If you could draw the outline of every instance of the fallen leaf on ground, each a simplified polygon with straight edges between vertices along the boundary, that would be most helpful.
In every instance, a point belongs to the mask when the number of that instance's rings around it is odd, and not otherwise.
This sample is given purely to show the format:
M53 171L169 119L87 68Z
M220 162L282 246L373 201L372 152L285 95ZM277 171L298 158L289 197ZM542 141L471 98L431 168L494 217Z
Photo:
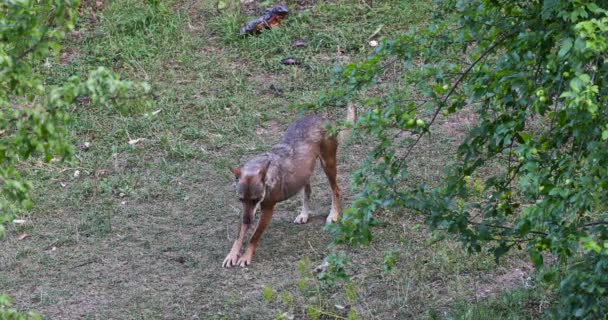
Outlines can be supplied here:
M295 47L302 47L306 45L306 42L302 39L295 39L297 40L293 41L292 45Z
M145 139L143 138L136 138L138 139L133 139L128 141L129 146L130 145L134 145L143 140Z
M188 27L188 29L191 30L196 31L200 30L200 28L192 26L189 22Z
M20 219L14 219L13 222L15 224L25 224L26 222L26 220Z
M30 237L30 235L26 233L24 233L20 235L17 239L19 240L23 240L29 237Z
M281 62L282 64L287 65L296 65L300 64L296 59L292 57L287 57L289 58L282 59Z
M282 90L279 85L271 84L270 86L270 90L272 90L272 91L275 95L280 96L282 95Z
M293 320L295 317L295 316L287 312L285 312L282 314L282 318L289 320Z

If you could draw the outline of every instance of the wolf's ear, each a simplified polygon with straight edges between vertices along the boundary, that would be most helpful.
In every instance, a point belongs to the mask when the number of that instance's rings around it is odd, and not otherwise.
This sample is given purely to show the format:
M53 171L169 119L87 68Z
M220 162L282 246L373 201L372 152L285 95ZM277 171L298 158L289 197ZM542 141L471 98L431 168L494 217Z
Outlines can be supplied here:
M270 160L267 160L265 164L263 164L261 170L259 171L259 175L262 181L264 181L266 180L266 176L268 169L270 165Z
M240 168L230 168L231 171L237 179L240 178L241 174L241 172Z

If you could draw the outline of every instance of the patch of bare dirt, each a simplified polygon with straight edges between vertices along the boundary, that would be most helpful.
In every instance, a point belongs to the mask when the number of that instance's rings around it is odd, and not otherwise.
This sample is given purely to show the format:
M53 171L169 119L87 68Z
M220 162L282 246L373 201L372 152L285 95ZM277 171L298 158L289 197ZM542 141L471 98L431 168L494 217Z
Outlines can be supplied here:
M439 116L444 118L446 120L443 122L438 124L438 130L446 135L450 140L454 142L458 142L462 141L470 130L472 128L477 124L478 120L477 114L472 111L470 107L465 107L460 111L456 113L448 115L447 117Z
M282 132L282 127L277 121L271 120L259 125L256 129L256 134L261 137L270 138L274 138L279 136Z
M254 86L259 95L264 95L270 97L277 97L281 96L286 92L294 90L287 80L283 76L274 74L262 73L255 73L249 75L249 79L256 84Z
M70 49L68 49L61 52L60 64L63 65L67 65L71 64L75 61L79 60L79 56L80 54L78 50Z
M500 292L522 287L529 286L529 277L533 271L533 266L529 264L525 264L518 268L514 268L502 274L494 276L490 279L479 284L478 284L475 295L476 299L485 299L494 296Z

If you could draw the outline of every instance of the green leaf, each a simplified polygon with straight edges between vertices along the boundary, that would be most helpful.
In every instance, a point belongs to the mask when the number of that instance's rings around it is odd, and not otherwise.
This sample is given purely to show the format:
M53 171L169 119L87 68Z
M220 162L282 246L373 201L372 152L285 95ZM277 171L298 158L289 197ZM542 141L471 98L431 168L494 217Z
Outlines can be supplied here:
M498 263L501 257L509 251L510 247L506 245L507 244L503 242L497 247L492 250L493 254L494 254L495 262Z
M593 13L598 14L602 13L606 13L606 10L601 8L594 3L592 2L587 2L586 5L587 9Z
M573 41L571 38L567 38L562 42L561 47L558 53L558 57L563 58L571 49L573 45Z
M572 92L568 91L563 92L560 96L560 98L572 98L576 97L576 94Z
M541 253L537 250L533 248L532 248L528 250L530 251L529 252L531 260L535 267L539 268L543 266L543 257Z
M577 93L581 91L583 83L580 78L576 77L578 78L574 78L569 82L570 87L574 93Z
M217 8L218 10L222 10L226 8L227 7L227 3L223 0L219 0L217 3Z
M532 136L530 133L526 132L520 132L521 138L523 139L523 143L525 144L529 142L531 140Z

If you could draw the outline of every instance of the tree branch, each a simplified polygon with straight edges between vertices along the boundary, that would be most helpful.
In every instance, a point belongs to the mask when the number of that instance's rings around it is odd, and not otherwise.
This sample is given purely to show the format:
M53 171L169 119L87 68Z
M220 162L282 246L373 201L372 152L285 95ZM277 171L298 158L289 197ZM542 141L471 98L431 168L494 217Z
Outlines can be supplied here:
M589 227L599 225L608 225L608 221L594 221L596 222L592 222L584 224L584 227Z
M449 98L464 79L472 70L475 66L491 53L499 45L514 33L509 33L501 39L482 52L480 56L468 66L466 70L461 74L444 97L438 107L435 111L428 126L430 127L436 119L439 113ZM423 131L417 138L400 161L403 163L405 159L407 159L413 150L415 146L419 143L424 133ZM399 168L402 167L400 163Z
M468 223L473 225L490 227L493 228L508 230L509 230L511 231L515 229L512 227L497 225L482 223L475 222L468 220L467 221ZM539 231L532 230L527 232L531 234L536 234L546 236L548 235L548 233Z

